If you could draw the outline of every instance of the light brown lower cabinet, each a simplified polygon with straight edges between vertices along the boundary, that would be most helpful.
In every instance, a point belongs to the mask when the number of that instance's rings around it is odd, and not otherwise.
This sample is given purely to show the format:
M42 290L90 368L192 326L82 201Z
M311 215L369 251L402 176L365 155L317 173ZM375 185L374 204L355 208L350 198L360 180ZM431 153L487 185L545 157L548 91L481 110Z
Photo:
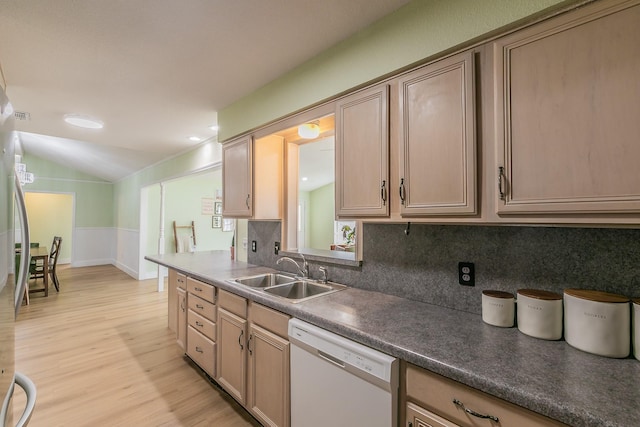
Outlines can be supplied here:
M258 419L264 426L279 427L290 427L290 412L289 345L287 332L289 316L223 290L219 290L217 321L217 372L216 380L223 388Z
M247 407L254 416L265 426L278 427L288 427L290 423L290 345L288 339L288 316L250 301L249 312L249 337L247 345L248 354Z
M185 343L186 354L208 374L212 377L215 377L216 371L216 366L215 362L216 354L216 327L215 323L216 315L216 309L215 300L216 288L213 286L188 277L186 281L187 288L185 306L187 307L185 319L186 337L186 345ZM180 329L180 318L179 320L179 331Z
M503 427L531 427L562 426L566 425L544 416L449 379L416 366L406 363L405 372L405 383L403 400L405 404L405 426L418 427L430 426L435 427L445 426L474 427L491 427L499 425Z
M217 355L217 380L220 385L240 403L244 405L246 394L245 341L246 337L247 321L221 308L218 311L218 335L219 343Z
M177 304L178 308L176 337L177 344L184 350L186 351L187 327L187 292L179 287L176 289L177 293Z

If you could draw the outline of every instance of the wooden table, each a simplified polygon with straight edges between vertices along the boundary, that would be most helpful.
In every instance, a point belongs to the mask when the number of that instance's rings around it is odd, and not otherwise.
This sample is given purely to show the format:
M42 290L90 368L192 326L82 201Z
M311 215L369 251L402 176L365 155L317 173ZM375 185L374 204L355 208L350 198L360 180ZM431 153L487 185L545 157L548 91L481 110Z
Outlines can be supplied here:
M30 248L30 253L31 259L36 261L40 259L43 261L43 279L44 289L29 289L29 292L37 292L44 291L44 295L48 297L48 279L49 275L48 270L49 252L46 246L42 246Z

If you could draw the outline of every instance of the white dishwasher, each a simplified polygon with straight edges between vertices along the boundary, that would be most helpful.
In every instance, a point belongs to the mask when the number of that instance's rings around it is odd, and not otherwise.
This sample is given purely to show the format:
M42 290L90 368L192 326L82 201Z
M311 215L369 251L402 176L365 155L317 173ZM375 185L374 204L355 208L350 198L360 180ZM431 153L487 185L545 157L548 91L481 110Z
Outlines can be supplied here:
M340 427L344 426L397 427L398 359L297 319L290 319L289 324L291 379L291 427Z

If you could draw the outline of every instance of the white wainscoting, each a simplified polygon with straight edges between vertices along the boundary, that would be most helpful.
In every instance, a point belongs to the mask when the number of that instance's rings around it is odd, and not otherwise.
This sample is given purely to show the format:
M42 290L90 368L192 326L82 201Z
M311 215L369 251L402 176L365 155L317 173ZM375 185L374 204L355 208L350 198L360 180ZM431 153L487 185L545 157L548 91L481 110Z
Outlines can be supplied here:
M140 235L139 230L119 228L116 228L116 235L115 266L137 280L138 279L139 265L139 243Z
M59 259L58 263L63 264L71 262L72 267L81 267L98 265L113 264L115 257L115 229L112 227L79 227L74 229L73 243L72 248L72 260ZM66 244L63 239L62 245Z

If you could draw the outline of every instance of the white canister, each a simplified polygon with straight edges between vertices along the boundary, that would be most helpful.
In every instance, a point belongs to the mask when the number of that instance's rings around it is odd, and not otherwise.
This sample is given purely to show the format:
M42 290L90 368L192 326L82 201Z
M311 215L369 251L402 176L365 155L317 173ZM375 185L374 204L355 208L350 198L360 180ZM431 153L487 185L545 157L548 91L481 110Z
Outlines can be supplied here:
M575 289L564 289L564 315L565 339L572 347L591 353L608 357L619 358L626 358L630 352L630 299L624 296L598 291Z
M640 298L632 299L633 303L633 341L634 355L636 359L640 360Z
M486 290L482 292L482 318L484 322L494 326L505 327L512 327L514 324L514 320L515 304L514 295L508 292L492 290Z
M552 340L558 340L562 337L563 321L563 306L562 295L549 291L530 289L521 289L517 291L517 322L519 331L527 335L541 339Z

